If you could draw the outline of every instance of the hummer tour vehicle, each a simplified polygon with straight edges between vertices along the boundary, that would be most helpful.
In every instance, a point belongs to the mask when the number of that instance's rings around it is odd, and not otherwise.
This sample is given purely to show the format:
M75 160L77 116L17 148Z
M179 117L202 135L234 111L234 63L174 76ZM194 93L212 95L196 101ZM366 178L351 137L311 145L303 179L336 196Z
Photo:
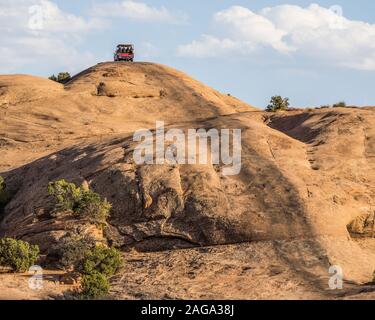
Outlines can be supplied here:
M134 45L130 44L119 44L114 55L114 61L126 61L133 62L134 60Z

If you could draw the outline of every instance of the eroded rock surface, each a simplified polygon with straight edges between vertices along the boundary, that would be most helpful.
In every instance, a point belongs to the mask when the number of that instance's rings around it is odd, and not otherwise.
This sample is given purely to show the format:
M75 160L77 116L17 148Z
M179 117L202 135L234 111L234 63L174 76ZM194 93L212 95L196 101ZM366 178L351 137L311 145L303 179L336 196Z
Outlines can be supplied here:
M375 178L375 113L374 109L343 109L287 112L270 116L226 95L221 94L170 68L151 64L123 64L109 63L95 66L74 77L65 87L48 81L24 76L0 76L0 117L1 173L14 196L5 209L0 226L0 236L11 236L39 244L44 254L68 232L88 234L137 256L145 267L137 273L137 268L127 269L121 277L153 275L153 266L166 273L176 263L180 269L178 255L189 261L186 276L197 281L183 281L184 273L180 270L178 285L195 285L195 290L178 291L167 288L157 296L151 292L159 290L155 284L147 282L137 296L159 298L164 294L170 297L196 298L251 297L284 297L297 287L301 295L305 292L307 297L326 297L328 270L331 265L341 265L347 279L359 283L370 282L375 266L374 236ZM133 131L143 128L154 129L155 121L164 121L167 128L192 129L242 129L242 167L239 175L223 176L223 165L137 165L132 156L137 143L132 138ZM51 216L52 201L47 192L48 182L65 179L79 185L84 183L113 204L109 224L103 231L92 225L65 215ZM212 281L223 269L229 292L204 286L204 274L197 275L197 271L205 273L211 268L214 272L207 274L207 281ZM279 288L279 294L273 294L269 286L259 279L275 277L291 289ZM234 278L249 281L248 287L228 285ZM136 293L118 285L115 290L122 290L123 296L137 297ZM195 250L217 247L203 258ZM260 259L267 268L255 268L254 264ZM228 263L214 262L221 257L228 259ZM237 258L229 259L228 255L236 253ZM205 266L190 266L195 261Z

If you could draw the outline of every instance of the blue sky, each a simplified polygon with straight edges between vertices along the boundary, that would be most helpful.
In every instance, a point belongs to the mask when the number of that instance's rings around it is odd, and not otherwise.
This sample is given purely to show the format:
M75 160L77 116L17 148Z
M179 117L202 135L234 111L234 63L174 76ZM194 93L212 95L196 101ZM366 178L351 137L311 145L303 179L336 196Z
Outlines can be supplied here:
M152 61L172 66L225 93L230 93L258 107L265 107L272 95L278 94L289 97L293 106L316 106L334 103L343 100L352 105L375 105L375 1L273 1L191 0L187 1L127 0L106 1L102 0L0 0L0 73L27 73L43 76L65 70L74 74L98 62L111 60L116 43L128 42L135 43L138 61Z

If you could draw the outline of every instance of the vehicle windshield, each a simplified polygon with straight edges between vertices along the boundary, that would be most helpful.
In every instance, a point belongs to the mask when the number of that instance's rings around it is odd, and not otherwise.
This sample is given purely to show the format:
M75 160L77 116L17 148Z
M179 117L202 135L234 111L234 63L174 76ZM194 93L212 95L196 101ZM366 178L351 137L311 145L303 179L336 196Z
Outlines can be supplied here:
M117 52L118 53L133 53L133 48L130 46L124 46L122 47L118 47Z

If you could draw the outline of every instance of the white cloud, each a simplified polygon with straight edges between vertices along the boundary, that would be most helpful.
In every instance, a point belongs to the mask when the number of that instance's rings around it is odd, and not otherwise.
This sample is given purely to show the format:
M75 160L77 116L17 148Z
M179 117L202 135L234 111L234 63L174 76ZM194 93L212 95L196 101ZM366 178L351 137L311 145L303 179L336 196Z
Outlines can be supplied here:
M187 22L185 14L170 11L163 7L153 7L139 1L128 0L120 2L114 2L99 0L92 6L92 10L85 16L68 12L61 9L54 0L0 0L0 73L12 73L38 70L41 75L58 70L64 70L76 72L95 63L98 59L84 46L86 38L95 32L105 29L110 29L111 21L110 17L124 17L142 22L159 22L177 24ZM150 44L142 43L139 48L140 56L146 58L150 58L158 55L158 49Z
M55 3L45 0L20 0L16 1L0 0L0 68L1 72L13 72L31 65L40 65L42 69L49 65L58 68L76 71L90 63L94 62L94 56L87 51L80 53L78 47L81 42L81 37L86 33L105 26L104 22L97 19L87 19L62 11Z
M174 13L170 12L167 8L163 7L158 8L149 6L145 3L137 1L130 0L126 0L122 2L112 2L96 4L93 8L92 12L93 16L106 17L125 17L134 20L146 22L156 22L179 23L183 23L187 21L187 15L180 13Z
M178 50L178 55L190 56L194 49L194 56L209 57L221 54L221 49L229 44L234 53L246 55L253 51L268 48L278 53L305 57L317 60L327 64L365 70L375 70L375 25L360 21L350 20L338 14L340 7L326 8L313 4L305 8L293 5L282 5L263 9L259 13L255 13L245 7L235 6L215 14L214 19L217 28L220 32L220 36L212 35L204 35L201 40L196 40L189 44L180 46Z
M208 57L206 58L212 57L221 56L226 53L236 51L240 51L244 53L254 50L254 48L251 48L251 44L241 43L237 41L230 39L220 39L210 35L202 35L201 40L197 41L194 40L192 43L178 47L178 55L182 56L197 57Z
M103 27L105 21L97 19L86 19L63 11L53 2L46 0L22 0L14 1L0 0L1 9L0 10L0 28L12 32L22 31L23 32L31 32L36 30L41 32L52 33L62 33L66 34L71 33L80 33L85 32Z
M91 30L96 29L101 27L103 22L96 19L85 20L84 18L68 13L61 11L56 4L46 0L42 0L37 4L29 7L29 12L30 16L28 25L32 30L34 25L37 30L47 30L49 33L56 32L72 33L79 32L86 32Z
M231 35L236 41L253 43L259 45L270 46L279 51L286 52L293 50L294 49L290 47L283 41L283 37L287 35L287 33L281 29L278 29L270 20L243 7L235 6L227 10L219 12L215 15L215 21L220 24L229 29Z
M137 55L139 58L146 59L152 59L156 58L160 56L161 52L160 48L149 42L142 42L137 48Z

